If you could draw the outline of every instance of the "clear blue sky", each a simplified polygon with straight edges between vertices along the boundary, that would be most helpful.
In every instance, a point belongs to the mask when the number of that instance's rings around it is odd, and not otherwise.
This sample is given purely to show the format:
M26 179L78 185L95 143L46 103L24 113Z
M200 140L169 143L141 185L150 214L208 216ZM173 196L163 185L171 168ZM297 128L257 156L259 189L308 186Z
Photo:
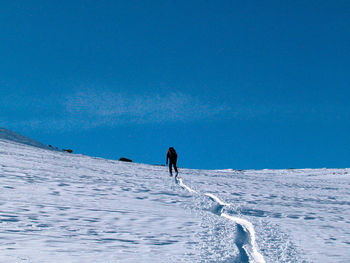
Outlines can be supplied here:
M143 163L160 164L165 162L165 152L169 146L174 146L179 155L179 166L194 168L234 168L239 169L327 167L350 167L350 113L349 109L350 87L350 1L166 1L29 1L1 1L0 18L0 126L16 131L45 143L64 148L72 148L75 152L115 159L124 156Z

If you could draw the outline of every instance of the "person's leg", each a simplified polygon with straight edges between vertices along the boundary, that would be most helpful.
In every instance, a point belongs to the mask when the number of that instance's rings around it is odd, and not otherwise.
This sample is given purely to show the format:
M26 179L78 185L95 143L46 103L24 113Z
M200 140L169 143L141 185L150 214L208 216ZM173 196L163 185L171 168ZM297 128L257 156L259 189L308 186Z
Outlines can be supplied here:
M176 160L173 164L174 165L174 169L176 173L176 177L178 175L177 162Z
M171 177L172 175L172 165L173 165L171 160L170 162L169 160L169 172Z

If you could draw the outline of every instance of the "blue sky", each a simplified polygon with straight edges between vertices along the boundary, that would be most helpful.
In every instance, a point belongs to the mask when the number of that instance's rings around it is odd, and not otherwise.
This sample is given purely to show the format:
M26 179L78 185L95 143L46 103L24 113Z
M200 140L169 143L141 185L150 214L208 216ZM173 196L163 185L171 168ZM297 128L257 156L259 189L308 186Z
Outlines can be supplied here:
M178 150L180 166L192 168L234 168L239 169L327 167L349 167L350 153L349 125L350 71L350 1L338 1L12 1L2 1L0 13L0 126L10 129L61 148L72 148L75 152L115 159L124 156L143 163L160 164L165 162L165 152L170 145Z

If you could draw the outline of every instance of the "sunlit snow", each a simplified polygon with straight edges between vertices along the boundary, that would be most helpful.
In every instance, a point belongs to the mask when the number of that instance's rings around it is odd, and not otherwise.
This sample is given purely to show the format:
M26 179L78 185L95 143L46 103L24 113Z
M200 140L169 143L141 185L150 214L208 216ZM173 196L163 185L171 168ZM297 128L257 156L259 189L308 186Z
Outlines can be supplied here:
M2 128L0 135L0 262L237 262L350 262L350 169L254 170L200 170L180 169L180 178L176 180L168 175L166 167L122 162L47 150L43 145L24 137L15 136L10 132Z

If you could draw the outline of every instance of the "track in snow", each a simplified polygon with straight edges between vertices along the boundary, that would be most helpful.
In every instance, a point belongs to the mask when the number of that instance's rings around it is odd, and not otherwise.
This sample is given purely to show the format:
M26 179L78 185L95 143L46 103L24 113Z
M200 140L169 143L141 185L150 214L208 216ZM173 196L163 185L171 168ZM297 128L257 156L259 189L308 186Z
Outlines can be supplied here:
M205 196L209 197L209 199L215 203L213 209L212 207L212 212L217 215L226 218L236 224L237 228L235 243L239 251L239 255L235 256L232 261L235 262L248 262L265 263L264 258L258 250L256 242L255 231L253 225L248 221L242 218L234 217L222 212L223 208L231 205L222 201L216 196L210 193L204 193ZM183 182L182 178L175 178L175 181L183 188L192 193L196 194L200 194L200 193L192 189Z

